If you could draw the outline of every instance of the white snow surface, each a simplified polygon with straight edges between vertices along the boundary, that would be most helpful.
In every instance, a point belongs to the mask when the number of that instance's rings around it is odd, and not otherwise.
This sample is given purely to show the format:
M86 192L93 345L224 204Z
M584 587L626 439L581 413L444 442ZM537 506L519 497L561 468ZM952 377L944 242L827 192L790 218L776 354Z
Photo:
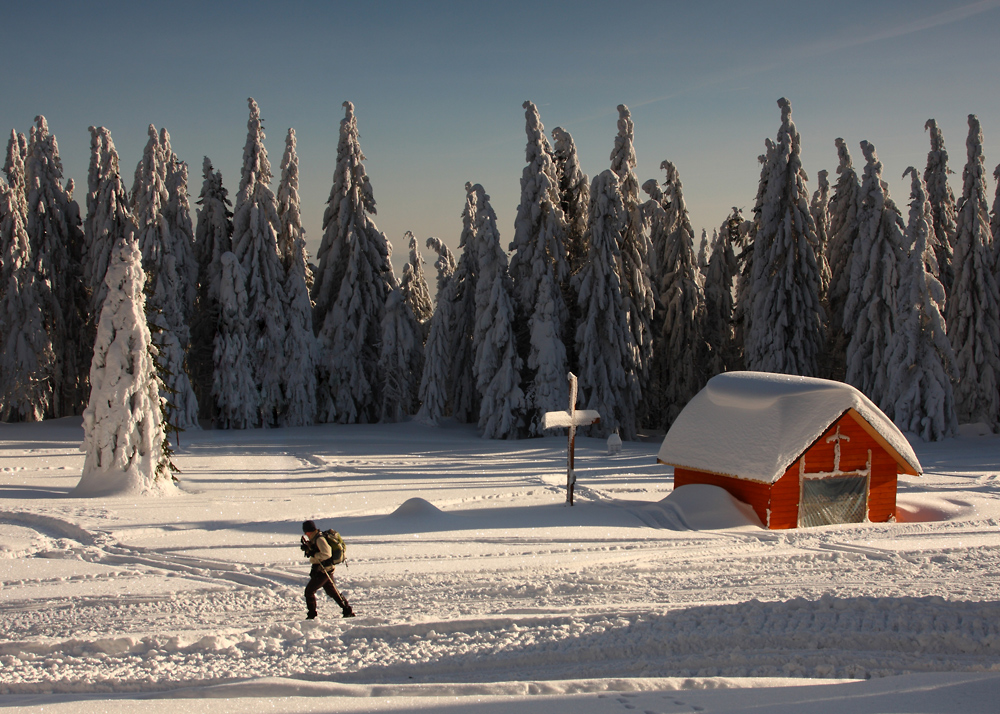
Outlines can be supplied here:
M922 471L920 462L906 438L885 414L857 389L844 383L821 379L759 372L730 372L715 376L685 407L667 433L658 452L658 459L666 464L769 483L776 482L803 452L849 409L855 409L918 474Z
M604 440L578 436L576 447L576 507L565 506L565 436L505 442L480 439L474 425L331 425L282 429L185 432L175 456L182 482L174 496L70 498L83 464L79 418L0 426L0 705L10 712L147 713L446 711L455 714L645 712L994 712L1000 674L1000 437L965 437L915 447L926 474L900 477L898 523L855 524L770 532L761 528L751 510L712 486L686 486L673 493L671 469L657 463L653 441L626 442L620 455L609 457ZM340 530L348 544L348 566L338 566L335 578L359 616L345 621L332 601L320 600L320 619L306 622L302 592L309 568L297 545L304 518Z

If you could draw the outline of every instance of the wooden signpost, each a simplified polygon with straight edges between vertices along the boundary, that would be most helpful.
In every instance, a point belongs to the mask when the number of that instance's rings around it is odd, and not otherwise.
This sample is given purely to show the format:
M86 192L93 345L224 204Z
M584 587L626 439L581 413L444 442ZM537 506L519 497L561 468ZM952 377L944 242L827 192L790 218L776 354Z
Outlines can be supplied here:
M575 406L577 398L577 378L573 373L569 373L569 408L565 411L546 412L543 417L542 429L563 428L568 428L568 457L567 480L567 503L572 506L576 478L574 468L575 433L577 426L585 426L600 422L599 412L592 410L576 410Z

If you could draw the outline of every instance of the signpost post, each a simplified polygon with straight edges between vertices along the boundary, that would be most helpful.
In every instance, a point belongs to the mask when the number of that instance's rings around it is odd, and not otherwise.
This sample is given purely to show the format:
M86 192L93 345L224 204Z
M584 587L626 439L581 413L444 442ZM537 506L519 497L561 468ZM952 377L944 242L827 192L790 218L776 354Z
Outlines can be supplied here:
M577 398L577 377L572 373L568 373L569 387L569 408L565 411L548 412L544 414L542 425L544 429L561 428L568 428L568 456L567 479L567 503L573 507L574 488L576 480L574 467L575 434L577 426L585 426L600 422L599 412L592 410L576 410L575 406Z

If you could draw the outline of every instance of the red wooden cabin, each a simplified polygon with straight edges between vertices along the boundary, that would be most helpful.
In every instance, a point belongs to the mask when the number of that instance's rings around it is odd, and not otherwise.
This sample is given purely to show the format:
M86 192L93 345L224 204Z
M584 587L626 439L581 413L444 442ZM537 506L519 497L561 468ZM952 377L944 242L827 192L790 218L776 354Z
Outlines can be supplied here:
M667 434L658 455L659 462L674 466L674 488L693 483L716 485L752 506L766 528L779 529L852 522L882 522L895 520L897 475L901 473L918 475L923 469L902 433L868 398L849 385L825 380L752 372L733 372L717 376L685 407Z

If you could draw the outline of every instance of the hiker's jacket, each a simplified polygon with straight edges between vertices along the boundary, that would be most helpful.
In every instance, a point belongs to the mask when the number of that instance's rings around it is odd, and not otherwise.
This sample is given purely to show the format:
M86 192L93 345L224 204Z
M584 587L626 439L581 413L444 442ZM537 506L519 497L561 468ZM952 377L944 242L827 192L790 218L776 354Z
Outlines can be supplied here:
M319 531L310 540L316 551L309 559L312 564L322 566L323 561L331 559L333 555L332 549L326 537L324 537ZM333 571L335 566L331 564L323 568L328 572Z

